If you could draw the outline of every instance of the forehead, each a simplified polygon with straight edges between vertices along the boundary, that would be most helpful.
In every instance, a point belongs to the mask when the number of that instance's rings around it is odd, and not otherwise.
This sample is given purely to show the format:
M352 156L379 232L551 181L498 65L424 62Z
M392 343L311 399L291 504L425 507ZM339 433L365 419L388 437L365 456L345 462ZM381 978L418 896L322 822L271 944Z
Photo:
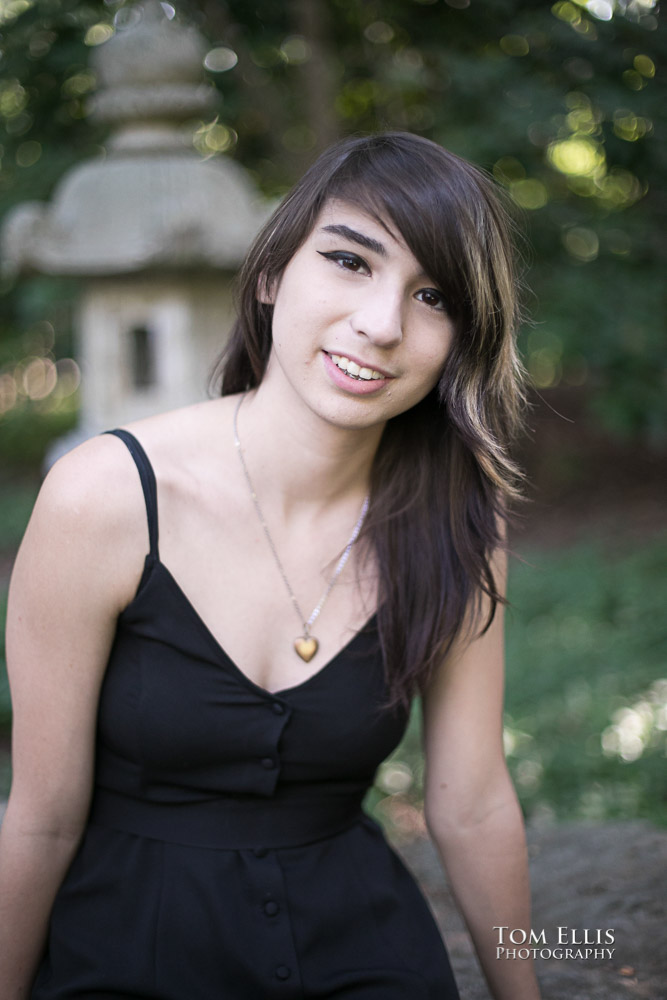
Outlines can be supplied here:
M340 199L328 199L315 221L310 237L326 235L326 227L346 227L356 233L369 237L389 252L401 252L413 256L395 224L386 213L379 211L375 214L355 203Z

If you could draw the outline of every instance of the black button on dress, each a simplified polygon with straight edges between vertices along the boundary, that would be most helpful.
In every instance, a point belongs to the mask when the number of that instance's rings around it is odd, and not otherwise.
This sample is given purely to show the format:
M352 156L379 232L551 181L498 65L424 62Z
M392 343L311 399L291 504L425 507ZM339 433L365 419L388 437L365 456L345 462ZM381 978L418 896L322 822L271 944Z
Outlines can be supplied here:
M159 558L155 476L145 452L130 432L117 430L138 465L147 505L151 546L137 594L119 618L99 705L95 787L89 820L82 842L55 900L45 953L31 994L33 1000L128 1000L456 1000L459 996L439 931L417 884L361 805L378 766L396 746L407 728L407 711L380 709L387 693L374 619L329 663L301 684L271 694L252 682L226 654Z

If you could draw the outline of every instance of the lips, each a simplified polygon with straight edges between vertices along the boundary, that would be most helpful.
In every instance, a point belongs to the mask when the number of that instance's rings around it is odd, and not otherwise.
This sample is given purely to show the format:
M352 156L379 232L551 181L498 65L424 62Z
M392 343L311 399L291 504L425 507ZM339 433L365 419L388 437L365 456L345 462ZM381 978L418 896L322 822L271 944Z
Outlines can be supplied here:
M353 379L365 381L373 381L386 380L394 377L390 374L374 367L369 363L352 357L347 354L340 354L332 352L325 352L337 367L340 371L344 372L347 376Z
M321 354L325 371L334 385L347 394L360 397L367 397L383 391L386 386L390 385L393 377L384 375L378 370L365 366L361 367L359 363L342 355L332 354L323 350ZM341 361L353 362L353 374L343 369L335 362L334 357ZM359 374L354 374L355 368L359 368Z

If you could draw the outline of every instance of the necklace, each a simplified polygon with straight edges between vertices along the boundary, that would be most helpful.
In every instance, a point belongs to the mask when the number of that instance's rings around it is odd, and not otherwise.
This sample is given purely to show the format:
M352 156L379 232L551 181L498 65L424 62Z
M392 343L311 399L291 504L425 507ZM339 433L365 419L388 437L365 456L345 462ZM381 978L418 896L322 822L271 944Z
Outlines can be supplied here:
M365 497L360 514L352 533L329 582L317 605L306 620L293 591L279 557L265 519L246 464L238 434L237 423L238 412L246 394L244 393L240 398L234 411L233 422L234 442L254 506L276 564L294 608L303 627L303 634L294 640L294 648L299 657L306 662L310 661L317 652L319 645L318 640L310 634L310 629L320 614L324 605L348 560L352 548L359 534L369 507L369 495Z

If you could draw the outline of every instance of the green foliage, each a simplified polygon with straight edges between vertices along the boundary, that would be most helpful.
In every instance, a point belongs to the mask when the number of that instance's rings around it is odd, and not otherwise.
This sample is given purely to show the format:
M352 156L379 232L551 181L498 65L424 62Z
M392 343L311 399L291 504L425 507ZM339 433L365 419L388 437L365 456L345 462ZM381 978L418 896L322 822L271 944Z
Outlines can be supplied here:
M667 825L667 675L666 671L667 635L664 612L667 600L667 537L629 552L610 553L597 544L578 545L561 552L534 552L511 566L509 595L512 606L507 619L507 684L505 730L508 764L527 818L553 817L559 820L645 817ZM421 749L417 708L407 735L391 759L388 774L382 771L369 803L400 830L410 830L411 809L421 804ZM393 768L400 787L402 771L407 775L405 790L387 797Z
M11 701L4 654L4 636L6 613L6 590L0 591L0 799L5 798L9 791L11 776L11 767L8 753L2 753L3 745L10 732L11 724Z
M2 418L0 441L0 463L15 470L33 472L41 467L50 443L73 429L76 423L76 413L75 409L50 412L41 412L33 407L27 406L21 409L11 411Z
M109 21L114 14L110 6L100 2L83 3L78 0L39 0L35 2L4 2L0 7L0 165L0 217L20 202L48 199L64 173L82 160L101 153L104 130L85 117L85 98L96 82L87 65L90 48L84 41L88 28L102 20ZM30 362L39 358L47 368L72 353L71 307L76 288L73 282L43 276L17 282L13 275L0 272L0 461L14 468L39 467L49 441L74 425L76 401L68 379L45 399L35 385L34 398L25 391L22 378ZM40 372L33 366L33 384ZM12 383L19 389L16 401Z
M217 118L197 124L196 147L207 156L232 155L250 169L266 194L280 196L334 135L386 128L409 129L434 139L488 169L508 192L524 222L532 249L525 281L535 291L527 304L535 322L521 337L528 369L539 390L562 384L584 387L596 419L616 433L656 444L666 440L667 396L663 389L667 342L663 335L664 300L659 293L665 261L663 192L667 160L664 149L665 86L659 70L667 55L667 33L655 3L632 0L615 3L613 18L596 17L580 0L542 4L518 0L372 0L298 0L288 5L266 0L180 0L175 19L197 24L214 49L228 54L209 75L224 100ZM105 134L86 114L86 102L97 84L87 64L91 49L133 17L133 0L27 0L2 5L0 104L0 215L20 201L48 198L67 168L102 151ZM0 339L24 330L20 290L7 278L0 280ZM69 319L65 315L55 327L57 344L68 335Z
M0 655L0 733L8 733L11 723L11 706L5 659L4 655ZM4 638L7 598L6 589L0 593L0 649L4 651ZM0 789L0 794L2 794L2 789Z
M85 96L94 86L95 80L87 65L89 49L84 43L86 29L102 18L109 20L112 12L102 3L83 3L78 0L39 0L26 7L19 16L11 17L12 4L4 4L0 14L2 33L2 77L0 81L0 117L3 122L3 167L0 183L0 212L19 201L49 198L54 185L64 172L84 157L99 153L104 131L85 118Z
M17 333L6 327L0 343L0 465L6 473L37 473L41 468L50 442L71 430L76 424L79 402L79 368L70 356L72 345L68 325L68 297L71 293L71 283L52 279L34 279L21 285L14 299Z
M19 483L6 484L0 492L0 554L13 552L17 549L25 530L38 493L39 485L34 479Z
M249 7L240 0L229 0L218 22L221 40L238 51L239 64L216 79L224 95L223 118L238 135L237 155L272 193L280 192L298 175L328 134L394 128L421 132L491 171L517 205L533 247L526 282L535 291L527 305L536 325L523 333L522 344L531 377L539 389L562 384L588 387L594 415L613 432L659 443L667 432L667 396L664 392L665 344L659 290L665 263L660 190L664 189L666 159L659 127L664 118L665 90L656 71L667 55L665 27L649 4L620 3L609 22L595 17L580 3L531 4L521 0L473 0L469 3L378 1L362 4L347 0L311 3L311 19L298 19L299 4L281 13L267 0ZM308 97L308 60L289 60L289 41L301 32L329 83L329 102L314 116ZM212 4L191 2L187 10L207 28ZM271 84L281 110L263 104Z
M614 715L632 707L664 675L667 632L663 611L667 600L667 538L623 555L606 554L599 545L581 546L560 554L535 554L513 570L510 593L514 608L508 628L508 680L507 727L510 732L509 762L523 803L529 814L552 809L556 815L600 818L619 816L647 816L667 823L667 787L664 764L667 743L657 727L648 727L638 746L636 759L602 751L602 736L613 724Z
M39 486L34 482L27 481L22 483L5 483L0 491L0 556L5 566L16 550L27 525L37 494ZM8 792L9 776L9 766L2 751L9 734L11 723L11 703L4 651L5 647L4 639L7 601L7 588L4 579L0 588L0 798Z

